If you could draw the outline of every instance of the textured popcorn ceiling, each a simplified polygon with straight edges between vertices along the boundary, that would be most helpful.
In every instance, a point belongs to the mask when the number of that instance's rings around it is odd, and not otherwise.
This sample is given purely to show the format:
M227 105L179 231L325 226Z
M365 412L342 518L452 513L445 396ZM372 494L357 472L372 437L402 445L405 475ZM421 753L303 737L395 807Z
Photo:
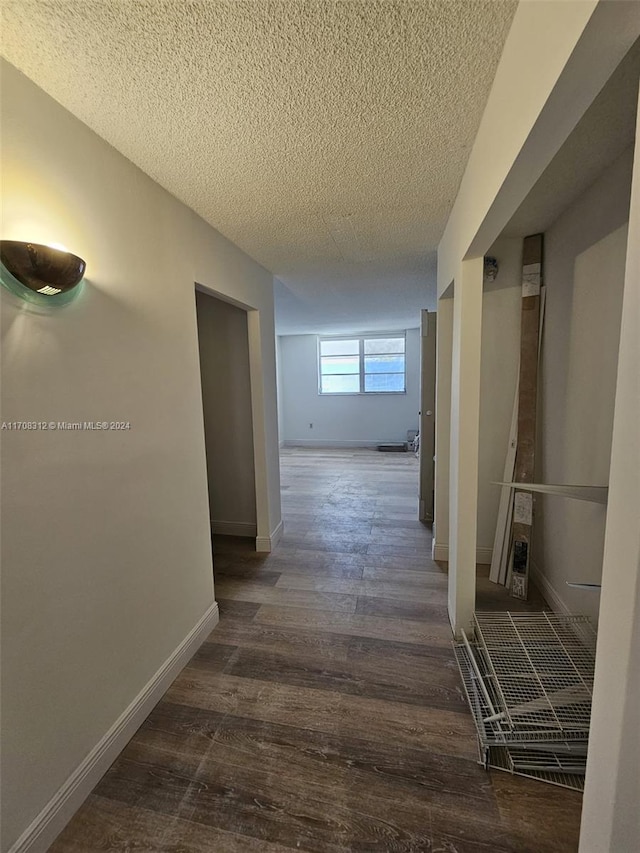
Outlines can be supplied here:
M3 0L2 50L6 58L116 148L278 277L278 325L280 333L351 328L389 328L418 325L420 307L435 307L435 251L462 176L515 8L513 0L198 0Z

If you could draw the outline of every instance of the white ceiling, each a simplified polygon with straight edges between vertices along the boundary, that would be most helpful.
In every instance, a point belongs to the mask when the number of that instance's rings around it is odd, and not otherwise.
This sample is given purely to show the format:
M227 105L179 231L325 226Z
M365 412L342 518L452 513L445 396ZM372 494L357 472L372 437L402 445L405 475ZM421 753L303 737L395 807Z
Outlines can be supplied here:
M280 333L375 329L417 326L420 307L435 307L435 250L457 191L516 5L514 0L132 0L2 0L2 49L6 58L137 165L277 276L277 326Z

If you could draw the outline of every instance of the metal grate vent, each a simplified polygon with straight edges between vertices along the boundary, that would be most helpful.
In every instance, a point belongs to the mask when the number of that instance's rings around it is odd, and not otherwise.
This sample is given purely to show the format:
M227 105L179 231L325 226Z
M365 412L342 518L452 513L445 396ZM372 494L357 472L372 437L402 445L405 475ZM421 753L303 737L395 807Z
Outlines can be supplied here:
M595 656L595 635L586 616L560 616L546 613L512 614L507 612L475 614L475 641L455 645L455 654L477 730L481 760L485 765L582 790L586 760Z

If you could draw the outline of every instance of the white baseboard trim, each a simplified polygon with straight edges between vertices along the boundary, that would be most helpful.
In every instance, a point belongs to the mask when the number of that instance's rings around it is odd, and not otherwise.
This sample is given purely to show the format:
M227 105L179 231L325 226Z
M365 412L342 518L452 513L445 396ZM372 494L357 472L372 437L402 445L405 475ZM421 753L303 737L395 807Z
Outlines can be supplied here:
M257 529L256 524L245 522L237 522L217 521L211 520L211 529L214 534L223 535L255 538L257 533Z
M274 550L283 535L284 529L285 528L282 519L269 536L256 536L256 551L262 553L269 553Z
M375 448L379 445L392 443L395 444L400 443L404 440L399 441L386 439L374 440L332 440L310 439L300 439L296 440L286 440L283 447L296 447L350 449L351 448ZM405 444L407 439L404 439Z
M217 602L214 602L137 696L56 793L49 802L10 849L8 853L45 853L135 733L176 677L218 622L219 616Z
M476 563L484 565L490 565L492 560L493 551L493 547L477 547L476 552Z
M436 561L441 561L448 562L449 556L449 549L448 545L438 544L434 540L432 544L432 559ZM484 565L486 564L491 565L493 549L489 547L478 547L476 550L476 563Z
M284 523L282 519L271 534L271 546L273 550L279 542L284 532Z
M530 574L531 578L542 594L554 613L565 615L570 615L571 611L565 602L552 585L536 563L531 560L530 567Z

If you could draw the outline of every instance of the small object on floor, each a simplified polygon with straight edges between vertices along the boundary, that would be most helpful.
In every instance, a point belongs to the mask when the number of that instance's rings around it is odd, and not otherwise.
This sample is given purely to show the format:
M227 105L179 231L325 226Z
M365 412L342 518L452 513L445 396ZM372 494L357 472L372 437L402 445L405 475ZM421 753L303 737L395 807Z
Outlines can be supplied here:
M407 442L399 442L397 443L390 443L378 445L377 449L382 452L407 452Z

